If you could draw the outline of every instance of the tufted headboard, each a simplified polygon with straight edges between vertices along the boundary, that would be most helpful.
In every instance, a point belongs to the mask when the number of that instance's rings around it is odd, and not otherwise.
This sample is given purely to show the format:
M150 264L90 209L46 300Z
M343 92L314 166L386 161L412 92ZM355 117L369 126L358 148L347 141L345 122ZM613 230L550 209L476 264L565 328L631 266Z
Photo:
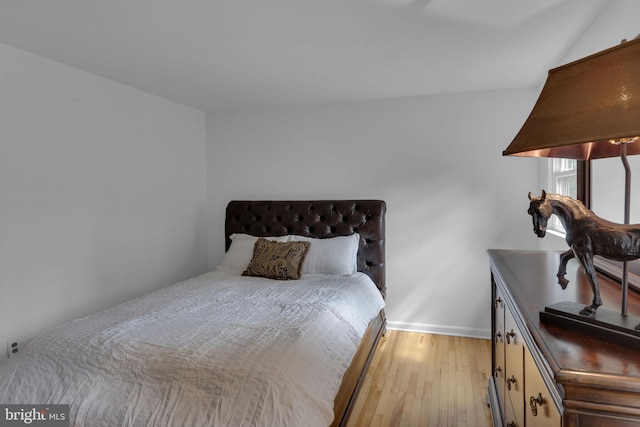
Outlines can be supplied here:
M227 205L225 225L226 251L231 246L230 235L234 233L244 233L260 237L292 234L318 238L326 238L338 236L350 235L356 232L360 234L360 246L358 254L358 270L368 275L379 289L383 297L386 297L385 268L385 221L386 203L380 200L319 200L315 201L232 201Z

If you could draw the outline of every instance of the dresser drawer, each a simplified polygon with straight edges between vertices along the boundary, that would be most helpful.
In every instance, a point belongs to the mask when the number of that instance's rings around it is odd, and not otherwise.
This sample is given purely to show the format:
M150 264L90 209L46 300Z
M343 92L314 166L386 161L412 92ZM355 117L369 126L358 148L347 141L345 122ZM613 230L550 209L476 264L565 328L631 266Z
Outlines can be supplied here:
M524 354L525 384L525 402L527 406L525 412L526 426L531 427L557 427L561 426L561 416L560 411L556 407L546 386L536 364L533 359L529 351L525 349Z

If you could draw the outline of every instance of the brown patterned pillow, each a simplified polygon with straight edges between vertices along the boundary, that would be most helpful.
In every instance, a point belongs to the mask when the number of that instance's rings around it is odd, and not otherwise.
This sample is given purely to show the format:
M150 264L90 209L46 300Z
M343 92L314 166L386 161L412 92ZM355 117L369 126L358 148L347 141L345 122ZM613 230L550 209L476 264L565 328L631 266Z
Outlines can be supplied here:
M254 246L253 257L246 270L242 274L245 276L256 276L282 280L295 279L299 279L301 275L303 263L310 246L310 242L277 242L261 238L256 241Z

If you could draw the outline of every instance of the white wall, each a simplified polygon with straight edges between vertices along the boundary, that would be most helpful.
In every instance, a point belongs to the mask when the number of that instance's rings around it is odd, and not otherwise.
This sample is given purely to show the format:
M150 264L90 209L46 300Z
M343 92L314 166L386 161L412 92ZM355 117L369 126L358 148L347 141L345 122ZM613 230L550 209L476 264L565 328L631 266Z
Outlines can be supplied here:
M224 253L223 218L225 205L230 199L280 199L379 198L387 201L387 313L391 327L476 336L488 336L490 327L490 290L487 248L536 248L538 243L531 229L527 194L538 186L538 164L535 159L502 157L501 153L511 141L529 113L537 94L532 90L512 90L411 98L207 115L208 163L208 186L211 214L209 245L210 268L219 265Z
M204 113L0 44L0 334L0 361L7 341L14 338L29 338L56 324L88 314L149 291L202 272L206 269L205 211L206 207L205 118Z

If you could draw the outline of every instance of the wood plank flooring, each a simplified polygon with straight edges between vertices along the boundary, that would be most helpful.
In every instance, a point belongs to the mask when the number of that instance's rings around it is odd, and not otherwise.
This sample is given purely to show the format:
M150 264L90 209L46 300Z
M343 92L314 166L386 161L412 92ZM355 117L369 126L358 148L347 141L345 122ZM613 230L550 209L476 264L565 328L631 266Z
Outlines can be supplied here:
M372 362L347 427L370 427L403 426L414 427L437 426L491 426L491 416L486 399L488 380L491 368L491 342L487 340L409 332L387 331L380 344Z

